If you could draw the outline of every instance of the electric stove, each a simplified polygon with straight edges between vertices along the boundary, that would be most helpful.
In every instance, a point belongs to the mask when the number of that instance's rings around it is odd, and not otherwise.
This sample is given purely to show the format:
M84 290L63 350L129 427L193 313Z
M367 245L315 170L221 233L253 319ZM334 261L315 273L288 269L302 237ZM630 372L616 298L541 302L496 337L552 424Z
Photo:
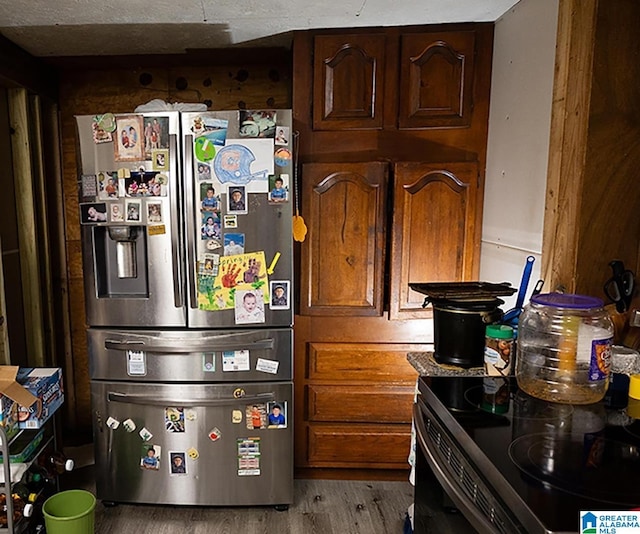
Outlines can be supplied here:
M419 396L413 411L417 437L415 534L420 534L425 522L420 510L420 472L428 466L456 507L478 532L511 534L519 531L527 534L577 532L580 528L580 511L600 510L623 511L640 507L640 421L631 416L634 411L627 407L612 407L606 402L583 406L552 403L536 399L519 390L514 377L424 377L419 380Z

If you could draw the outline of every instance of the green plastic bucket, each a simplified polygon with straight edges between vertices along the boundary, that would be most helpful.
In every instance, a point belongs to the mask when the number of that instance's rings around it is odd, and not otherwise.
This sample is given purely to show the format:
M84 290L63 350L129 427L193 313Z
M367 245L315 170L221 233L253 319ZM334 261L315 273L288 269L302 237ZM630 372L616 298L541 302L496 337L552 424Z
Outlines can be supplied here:
M82 490L66 490L58 493L50 497L44 502L43 509L47 534L94 534L94 512L96 504L96 498L90 492Z

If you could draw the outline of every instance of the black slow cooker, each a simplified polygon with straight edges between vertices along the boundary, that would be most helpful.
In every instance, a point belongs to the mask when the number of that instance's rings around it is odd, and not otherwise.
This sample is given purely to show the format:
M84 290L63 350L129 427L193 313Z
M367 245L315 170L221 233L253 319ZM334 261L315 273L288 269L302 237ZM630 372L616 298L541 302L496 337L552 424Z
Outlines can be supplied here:
M461 282L447 282L445 283L413 283L408 285L414 290L426 295L423 307L432 306L434 327L434 356L437 362L466 368L483 366L486 325L500 322L504 312L498 307L505 302L498 296L509 296L517 291L509 283Z

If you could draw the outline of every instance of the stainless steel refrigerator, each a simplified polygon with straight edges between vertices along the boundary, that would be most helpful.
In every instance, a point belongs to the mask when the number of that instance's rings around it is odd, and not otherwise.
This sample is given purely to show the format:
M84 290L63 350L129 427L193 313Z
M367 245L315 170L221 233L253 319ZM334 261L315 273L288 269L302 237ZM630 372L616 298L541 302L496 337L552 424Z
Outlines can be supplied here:
M76 116L80 155L79 188L95 454L97 497L103 501L187 505L274 505L282 508L293 502L293 312L292 209L293 147L290 109L249 111L132 113Z

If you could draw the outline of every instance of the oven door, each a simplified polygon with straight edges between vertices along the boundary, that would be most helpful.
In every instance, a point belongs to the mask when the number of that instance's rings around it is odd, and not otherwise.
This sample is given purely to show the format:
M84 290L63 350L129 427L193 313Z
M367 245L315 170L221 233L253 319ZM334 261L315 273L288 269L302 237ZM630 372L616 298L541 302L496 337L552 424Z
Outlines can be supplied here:
M462 428L446 410L442 410L441 416L424 400L423 395L419 395L413 413L416 432L416 472L414 534L426 533L429 519L424 504L423 498L426 491L424 485L432 483L434 477L451 500L454 507L458 509L477 532L492 534L497 533L504 534L540 532L539 525L523 525L513 512L514 503L507 504L498 496L500 493L488 485L487 471L496 470L479 450L468 452L469 449L477 448ZM494 478L493 473L489 473L490 478ZM429 476L429 469L434 476Z

